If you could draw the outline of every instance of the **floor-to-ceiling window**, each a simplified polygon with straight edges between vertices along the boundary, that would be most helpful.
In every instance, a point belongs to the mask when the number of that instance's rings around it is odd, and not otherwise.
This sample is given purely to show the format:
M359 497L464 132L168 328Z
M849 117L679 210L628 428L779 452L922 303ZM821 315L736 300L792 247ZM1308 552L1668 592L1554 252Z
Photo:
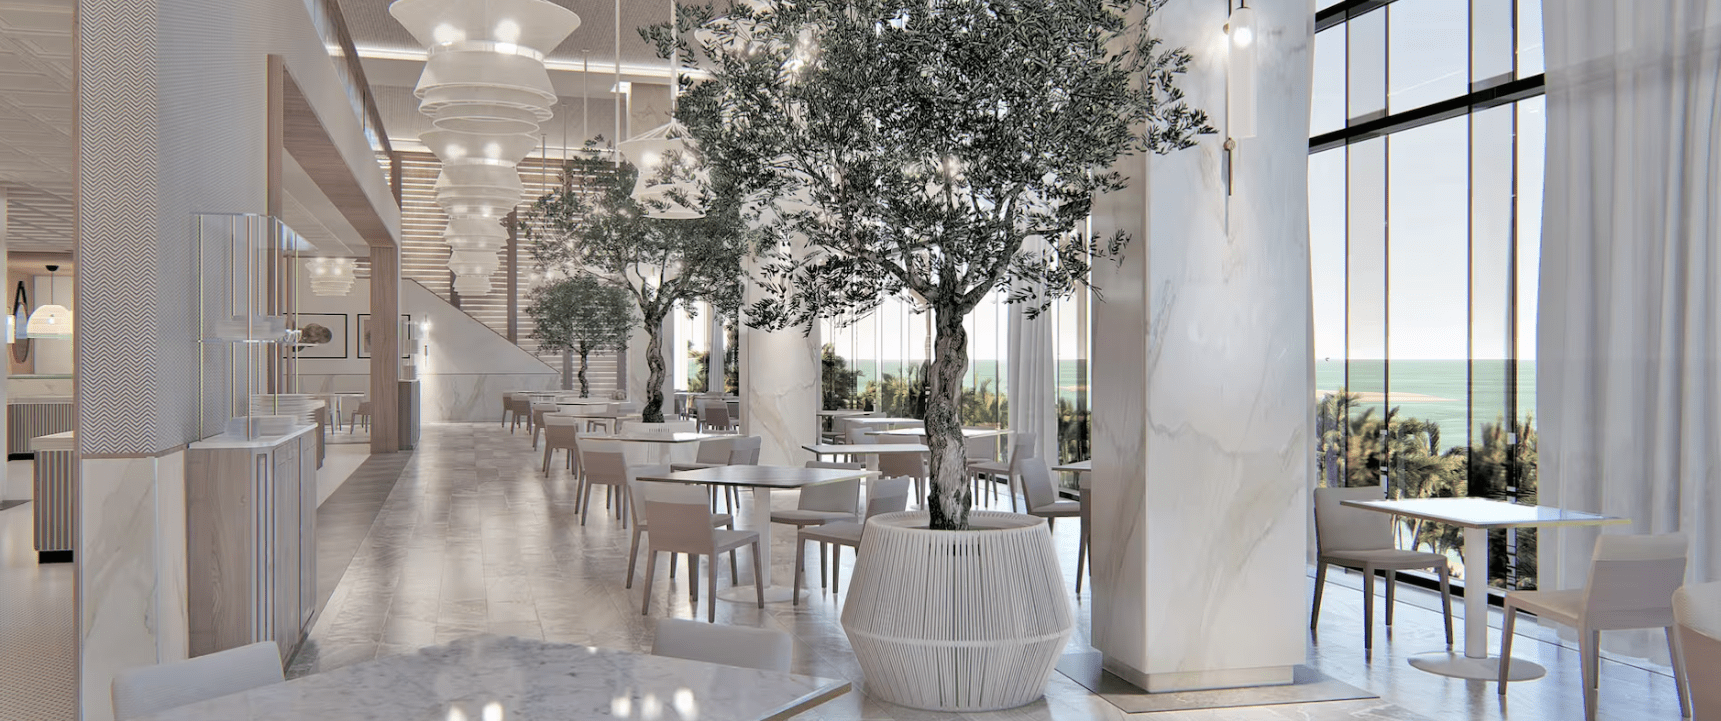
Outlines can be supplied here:
M822 404L826 409L859 408L879 411L886 415L918 418L923 415L925 366L931 355L930 313L918 311L911 302L892 297L868 314L822 322ZM969 337L969 368L963 382L961 410L964 425L1002 427L1008 426L1007 359L1010 309L1002 292L994 292L963 321Z
M1543 139L1542 56L1539 0L1322 0L1317 17L1310 176L1311 271L1314 294L1319 483L1330 485L1385 485L1391 497L1477 496L1531 502L1535 499L1534 362L1536 268L1540 239ZM1490 543L1494 586L1535 587L1534 532L1497 532ZM1458 530L1434 524L1403 523L1396 529L1400 546L1442 552L1459 561Z

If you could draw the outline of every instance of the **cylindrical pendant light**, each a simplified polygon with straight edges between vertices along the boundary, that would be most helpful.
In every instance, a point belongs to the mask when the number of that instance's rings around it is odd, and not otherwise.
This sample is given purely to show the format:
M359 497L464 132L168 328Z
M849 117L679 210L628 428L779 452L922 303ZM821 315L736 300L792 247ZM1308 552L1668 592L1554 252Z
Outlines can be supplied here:
M1233 138L1253 138L1256 133L1256 59L1255 48L1257 32L1253 10L1246 5L1247 0L1240 0L1239 7L1232 11L1227 27L1229 39L1228 70L1228 137Z

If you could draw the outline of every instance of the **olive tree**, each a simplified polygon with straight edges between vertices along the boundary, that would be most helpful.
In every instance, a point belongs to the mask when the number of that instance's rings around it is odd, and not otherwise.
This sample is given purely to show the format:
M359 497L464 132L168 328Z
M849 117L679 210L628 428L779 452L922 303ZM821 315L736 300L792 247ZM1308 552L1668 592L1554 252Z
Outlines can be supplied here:
M539 269L577 275L588 274L628 295L638 312L637 320L646 334L649 378L642 415L646 423L663 422L663 382L666 375L661 335L664 320L678 307L691 313L694 301L710 301L720 308L739 306L742 277L741 263L748 247L738 206L714 201L704 217L695 219L657 219L646 216L651 207L632 198L637 172L630 163L615 164L590 151L568 162L562 186L536 200L520 224Z
M584 273L543 284L531 291L527 314L534 320L534 335L541 351L572 353L579 361L577 376L581 398L589 397L588 360L590 353L623 348L635 323L633 303L625 291L602 282L590 275Z
M902 297L932 315L935 338L924 421L931 453L930 524L935 529L966 529L971 504L959 415L960 388L969 361L964 319L985 297L1001 289L1009 302L1029 304L1031 316L1086 283L1091 264L1119 252L1131 238L1082 234L1095 195L1122 190L1131 180L1112 168L1123 157L1138 153L1167 153L1192 146L1197 135L1213 132L1203 112L1188 105L1175 82L1192 61L1188 51L1166 47L1149 32L1148 19L1166 0L752 0L727 7L683 6L678 33L663 25L645 32L667 58L672 50L702 71L687 81L677 115L693 134L714 186L745 196L759 210L748 219L761 236L763 297L748 307L748 323L760 328L812 327L820 320L863 316L889 297Z

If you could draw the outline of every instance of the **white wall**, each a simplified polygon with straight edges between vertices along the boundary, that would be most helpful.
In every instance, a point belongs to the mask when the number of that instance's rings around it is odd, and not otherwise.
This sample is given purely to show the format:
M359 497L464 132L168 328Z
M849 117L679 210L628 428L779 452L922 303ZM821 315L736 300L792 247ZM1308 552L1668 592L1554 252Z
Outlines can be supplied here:
M421 420L426 421L496 421L500 416L500 397L506 392L520 390L552 390L560 388L559 356L547 359L557 366L535 357L416 283L402 279L401 309L425 335L428 357L414 360L421 383ZM369 280L356 280L348 296L326 297L310 293L307 279L301 274L299 281L299 310L303 313L338 313L346 316L348 357L344 359L299 359L300 392L367 392L370 360L357 358L359 340L358 313L369 313ZM421 328L424 322L431 324L427 332Z

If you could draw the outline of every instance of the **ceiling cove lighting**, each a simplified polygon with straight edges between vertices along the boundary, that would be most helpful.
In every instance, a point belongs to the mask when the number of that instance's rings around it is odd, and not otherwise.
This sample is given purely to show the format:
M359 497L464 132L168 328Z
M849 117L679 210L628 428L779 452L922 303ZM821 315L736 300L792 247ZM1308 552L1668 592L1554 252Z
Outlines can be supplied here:
M345 296L349 294L355 279L356 260L349 258L315 257L305 261L305 266L309 276L308 280L313 294L319 296Z
M34 339L71 339L73 331L73 319L71 311L65 307L54 303L55 280L53 275L59 265L47 265L46 269L50 272L50 303L39 307L30 315L26 329L27 336Z
M691 134L674 118L679 90L679 45L672 43L673 50L670 61L670 120L665 124L620 143L618 150L638 171L632 198L645 205L647 217L665 219L691 219L704 217L705 213L699 200L704 171L694 154ZM672 37L677 33L676 8L672 0L670 6Z
M414 94L420 99L420 112L431 119L434 129L419 136L424 145L443 162L435 188L437 201L450 218L443 237L452 251L447 265L454 274L454 290L462 295L477 296L491 292L490 279L500 265L498 254L508 238L502 220L522 201L524 192L516 166L538 145L534 135L549 118L557 98L543 59L581 24L578 15L547 0L397 0L388 7L391 15L428 49L428 58Z

